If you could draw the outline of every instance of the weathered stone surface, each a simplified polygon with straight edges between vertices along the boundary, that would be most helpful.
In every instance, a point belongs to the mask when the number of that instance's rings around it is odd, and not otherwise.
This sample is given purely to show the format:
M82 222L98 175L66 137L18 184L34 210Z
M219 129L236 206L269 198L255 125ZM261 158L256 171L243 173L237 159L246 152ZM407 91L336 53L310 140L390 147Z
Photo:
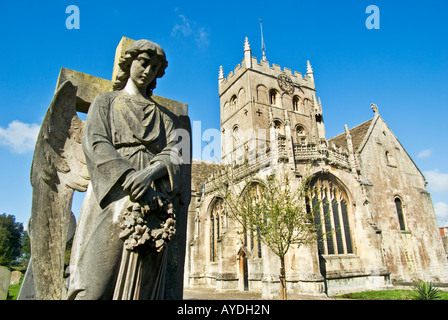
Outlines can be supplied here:
M8 289L10 284L11 272L7 267L1 266L0 267L0 300L6 300L8 295Z
M17 299L18 300L36 300L35 288L34 283L34 278L32 265L32 261L30 260L21 285Z
M188 116L188 104L177 101L163 97L155 95L152 96L152 97L154 101L165 107L169 110L175 114L179 116Z
M76 110L80 112L87 113L88 108L93 100L99 93L111 91L112 89L112 82L108 80L102 78L96 77L83 73L69 69L65 68L61 68L59 76L57 81L56 88L59 88L65 81L69 81L77 88L76 99Z
M120 59L122 59L126 51L131 45L135 40L126 37L122 37L116 49L114 64L112 76L112 82L116 80L118 72L120 71L119 64Z

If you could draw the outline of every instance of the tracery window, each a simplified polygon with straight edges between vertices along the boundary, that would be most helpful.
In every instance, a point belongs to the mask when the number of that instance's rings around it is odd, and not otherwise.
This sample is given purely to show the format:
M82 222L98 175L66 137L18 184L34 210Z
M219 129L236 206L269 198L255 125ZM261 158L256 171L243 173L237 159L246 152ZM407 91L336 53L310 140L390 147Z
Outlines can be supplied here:
M311 181L309 198L311 198L311 204L308 200L308 210L310 210L312 205L315 211L314 218L315 225L320 226L317 231L318 241L318 248L321 254L328 255L333 255L350 254L354 253L349 220L350 213L348 197L344 191L337 183L332 180L318 176Z
M217 261L218 257L218 243L221 239L223 232L227 227L227 223L228 223L224 208L224 204L223 200L218 198L213 204L210 213L210 260L213 262Z

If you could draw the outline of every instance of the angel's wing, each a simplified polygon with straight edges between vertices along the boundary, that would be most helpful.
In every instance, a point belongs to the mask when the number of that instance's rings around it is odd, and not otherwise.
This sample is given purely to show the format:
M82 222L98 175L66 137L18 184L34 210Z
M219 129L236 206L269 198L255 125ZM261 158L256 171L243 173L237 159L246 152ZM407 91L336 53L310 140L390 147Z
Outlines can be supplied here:
M89 179L81 144L84 122L77 116L75 106L77 89L71 82L65 81L57 90L43 120L35 149L31 172L31 182L33 189L32 211L29 226L29 235L30 235L35 296L36 299L61 299L64 294L64 285L63 278L65 249L70 227L70 221L74 221L71 207L74 190L86 191Z
M88 183L88 174L81 145L81 140L84 128L84 122L77 116L75 104L77 88L69 81L66 81L58 88L43 120L35 149L31 172L31 183L33 187L44 180L54 191L57 184L64 183L75 190L85 191Z

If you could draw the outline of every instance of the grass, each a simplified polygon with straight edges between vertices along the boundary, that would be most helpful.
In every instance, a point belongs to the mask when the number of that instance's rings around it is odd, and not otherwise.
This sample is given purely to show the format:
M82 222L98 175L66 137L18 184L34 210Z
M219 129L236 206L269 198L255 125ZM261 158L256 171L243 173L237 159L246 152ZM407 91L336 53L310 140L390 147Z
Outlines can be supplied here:
M412 290L383 290L381 291L370 291L354 293L344 294L335 297L337 298L353 299L378 300L416 300L418 295ZM448 292L440 291L440 300L448 300Z
M7 300L16 300L20 289L20 284L16 285L10 285L9 287Z
M17 297L21 286L22 280L22 278L19 283L20 284L14 285L10 285L8 289L8 293L7 300L17 300Z

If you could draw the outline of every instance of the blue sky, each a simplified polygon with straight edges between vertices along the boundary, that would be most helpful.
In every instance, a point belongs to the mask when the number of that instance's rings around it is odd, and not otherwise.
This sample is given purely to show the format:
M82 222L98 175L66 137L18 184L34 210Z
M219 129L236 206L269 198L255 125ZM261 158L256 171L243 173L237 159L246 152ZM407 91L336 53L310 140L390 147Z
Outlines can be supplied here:
M327 139L343 132L345 123L351 128L373 117L370 103L378 104L379 112L427 178L440 225L448 225L448 166L447 162L448 76L448 2L432 0L422 1L379 0L305 1L166 1L162 2L137 0L128 2L108 0L59 0L55 1L11 1L0 3L0 27L2 31L0 58L0 207L0 213L12 214L26 226L31 212L31 187L29 179L35 136L53 95L60 67L65 67L107 79L111 78L115 49L122 36L134 39L150 39L160 44L166 51L169 64L165 77L158 82L156 94L188 103L191 120L201 127L201 134L194 136L193 157L211 159L203 154L199 136L207 129L219 129L218 69L222 64L226 76L243 58L244 37L249 37L253 57L261 58L260 17L263 21L267 61L304 73L309 59L314 69L317 94L322 100ZM365 23L369 15L365 11L370 4L380 8L380 30L367 30ZM76 5L80 11L80 29L66 29L66 7ZM76 195L73 207L74 213L79 212L81 195Z

